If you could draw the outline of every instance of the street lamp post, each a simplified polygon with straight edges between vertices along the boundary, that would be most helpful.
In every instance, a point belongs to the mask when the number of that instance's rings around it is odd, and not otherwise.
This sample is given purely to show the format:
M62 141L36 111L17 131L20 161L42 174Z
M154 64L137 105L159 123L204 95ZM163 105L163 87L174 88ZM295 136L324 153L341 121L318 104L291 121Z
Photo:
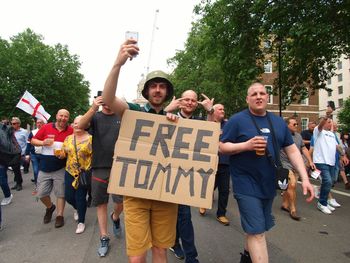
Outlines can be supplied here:
M282 79L281 73L282 75L281 58L281 46L282 42L280 38L278 38L278 79L279 101L279 116L282 117L282 83Z

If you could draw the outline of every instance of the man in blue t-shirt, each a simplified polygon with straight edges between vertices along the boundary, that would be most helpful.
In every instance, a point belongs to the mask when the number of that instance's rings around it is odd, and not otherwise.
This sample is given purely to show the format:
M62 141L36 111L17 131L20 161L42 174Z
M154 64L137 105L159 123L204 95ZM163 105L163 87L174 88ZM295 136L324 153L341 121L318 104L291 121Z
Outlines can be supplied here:
M288 129L283 119L266 111L268 95L264 86L260 83L254 83L248 88L246 100L249 108L232 116L224 128L220 144L220 152L230 155L230 172L232 179L234 196L237 201L241 218L241 224L246 236L245 250L241 258L241 262L268 262L268 256L265 232L274 226L274 218L272 214L272 203L276 194L275 185L275 180L276 174L272 159L276 162L275 153L279 153L280 149L283 148L291 162L301 177L302 181L302 186L304 195L310 192L310 197L306 199L309 203L314 197L313 188L308 179L303 160L300 152L295 145ZM275 137L278 149L274 149L273 142L273 137ZM266 153L262 155L258 155L261 151ZM270 159L267 155L267 153L271 155Z

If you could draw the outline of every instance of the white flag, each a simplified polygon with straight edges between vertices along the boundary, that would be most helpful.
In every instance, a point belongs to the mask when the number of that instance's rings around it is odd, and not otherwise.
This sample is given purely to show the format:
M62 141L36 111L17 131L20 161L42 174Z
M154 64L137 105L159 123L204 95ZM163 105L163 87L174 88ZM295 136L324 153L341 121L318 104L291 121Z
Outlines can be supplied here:
M51 115L46 112L43 107L34 96L27 91L26 90L24 94L16 106L17 107L28 113L34 117L43 120L46 124Z

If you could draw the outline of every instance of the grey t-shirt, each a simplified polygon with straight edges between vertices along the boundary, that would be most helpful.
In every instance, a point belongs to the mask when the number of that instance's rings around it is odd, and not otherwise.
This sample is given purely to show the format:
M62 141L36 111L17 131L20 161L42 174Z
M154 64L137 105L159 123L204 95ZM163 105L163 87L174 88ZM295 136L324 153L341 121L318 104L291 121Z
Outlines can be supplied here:
M290 162L288 157L283 149L280 152L280 156L281 162L283 167L289 170L295 170ZM300 151L302 155L302 147L305 147L305 145L301 136L299 133L295 132L293 135L293 133L291 134L294 142Z
M92 168L111 168L112 166L114 151L115 144L119 134L120 125L121 121L119 117L115 114L111 115L107 115L100 111L95 114L92 119L90 125L89 132L92 136L92 152L93 150L92 159Z

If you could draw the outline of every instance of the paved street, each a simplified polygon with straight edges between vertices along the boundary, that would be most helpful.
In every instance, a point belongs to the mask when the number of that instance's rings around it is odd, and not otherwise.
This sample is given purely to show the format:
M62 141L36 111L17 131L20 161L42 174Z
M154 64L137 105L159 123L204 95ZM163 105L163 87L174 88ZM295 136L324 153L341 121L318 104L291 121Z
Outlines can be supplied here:
M65 227L58 229L54 228L54 221L46 225L42 223L45 207L31 195L33 185L30 181L31 173L24 175L23 191L13 191L14 197L12 204L2 207L4 228L0 233L0 263L60 262L122 262L127 262L125 251L124 237L119 239L111 238L111 250L107 257L100 259L96 252L99 233L94 207L87 210L86 231L80 235L75 234L76 224L73 218L73 209L66 204L65 217ZM328 217L316 209L316 200L307 205L299 191L298 202L298 210L303 220L299 222L291 220L286 212L279 210L281 198L278 194L274 204L274 212L276 219L276 226L268 234L268 246L271 263L290 263L294 262L303 263L338 263L350 262L350 243L349 239L350 231L350 191L345 192L343 184L339 183L334 194L337 201L343 205ZM238 262L242 251L244 234L241 229L236 204L230 194L229 208L227 216L231 219L231 226L222 226L215 219L215 213L216 201L214 201L214 208L204 217L199 216L198 210L193 207L192 212L200 263L210 262L221 263ZM177 259L169 252L169 263L182 262ZM13 174L9 172L10 187L13 185ZM4 198L0 192L0 198Z

